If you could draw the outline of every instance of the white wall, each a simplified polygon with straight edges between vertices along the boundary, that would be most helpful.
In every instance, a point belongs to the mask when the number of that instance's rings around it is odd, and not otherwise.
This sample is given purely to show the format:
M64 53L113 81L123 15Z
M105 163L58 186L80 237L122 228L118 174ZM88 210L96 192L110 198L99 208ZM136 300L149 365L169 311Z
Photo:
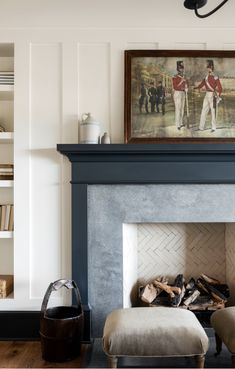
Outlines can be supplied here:
M22 0L0 0L0 42L15 42L15 180L15 243L14 247L15 279L15 300L1 302L1 307L9 309L23 309L40 307L42 296L49 282L60 277L70 276L70 166L67 160L59 155L55 149L57 143L78 143L78 119L83 112L90 111L102 124L102 130L109 132L114 143L123 142L124 78L124 65L123 50L131 49L235 49L235 26L234 21L235 1L229 1L218 13L207 19L203 20L196 18L192 11L186 10L183 6L183 1L169 0L115 0ZM211 0L213 6L221 1Z

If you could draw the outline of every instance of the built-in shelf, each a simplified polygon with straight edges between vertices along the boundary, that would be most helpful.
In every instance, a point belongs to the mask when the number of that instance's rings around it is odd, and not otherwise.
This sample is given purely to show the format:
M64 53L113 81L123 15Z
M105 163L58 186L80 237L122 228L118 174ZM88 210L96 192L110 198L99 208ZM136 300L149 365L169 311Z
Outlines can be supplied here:
M0 187L9 187L7 188L12 187L13 187L14 183L14 181L12 180L0 180Z
M12 132L0 132L0 143L13 143L14 137L14 133Z
M11 231L0 231L0 240L2 238L6 238L4 239L9 238L13 238L13 232Z
M14 43L0 43L0 72L1 76L0 91L0 124L5 132L0 132L0 164L2 169L7 168L8 175L4 175L4 170L1 170L0 181L0 188L1 224L5 224L0 229L9 229L5 231L0 230L0 275L14 275L14 241L13 220L14 212L13 208L14 200L14 182L11 170L14 166L14 122L14 66L15 62L14 57ZM13 292L5 298L0 300L1 309L12 305L14 297L14 293Z
M0 85L0 100L13 100L14 96L14 85Z

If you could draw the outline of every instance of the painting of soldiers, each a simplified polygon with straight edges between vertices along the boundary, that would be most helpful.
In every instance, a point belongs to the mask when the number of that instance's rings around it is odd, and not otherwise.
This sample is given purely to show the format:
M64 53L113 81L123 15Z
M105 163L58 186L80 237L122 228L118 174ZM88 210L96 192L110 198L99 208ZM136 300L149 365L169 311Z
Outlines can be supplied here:
M161 112L163 116L165 113L165 103L166 93L165 88L162 83L162 81L159 81L158 83L156 95L157 95L157 112L160 113L159 105L161 105Z
M220 80L218 76L214 74L214 64L213 60L207 60L207 66L206 64L207 71L207 75L197 87L193 87L196 89L200 89L204 87L206 90L202 108L200 121L199 130L203 131L204 129L208 112L211 111L211 132L215 132L216 128L216 121L218 105L221 100L222 87Z
M146 114L147 112L148 114L148 97L147 90L143 82L141 85L139 101L139 109L140 113L142 113L142 109L143 107L144 106Z
M182 60L176 62L177 64L177 74L172 78L173 86L173 95L175 106L175 124L178 130L180 130L184 125L183 121L185 110L186 92L187 94L188 88L188 82L184 74L184 63Z
M235 139L235 51L212 51L202 50L198 51L192 50L185 51L169 50L127 50L125 56L125 142L193 142L217 142L221 139L229 142Z
M157 110L154 109L157 107L157 90L155 86L154 87L154 82L152 82L154 81L150 82L150 87L148 91L150 105L151 107L151 113L153 113Z

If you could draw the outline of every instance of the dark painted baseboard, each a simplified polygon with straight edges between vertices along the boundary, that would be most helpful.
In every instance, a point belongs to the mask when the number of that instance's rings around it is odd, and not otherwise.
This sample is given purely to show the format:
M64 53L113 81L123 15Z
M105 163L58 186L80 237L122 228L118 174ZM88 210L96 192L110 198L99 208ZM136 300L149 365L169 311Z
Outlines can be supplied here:
M39 340L40 338L39 334L40 316L40 311L0 311L0 340Z
M0 311L0 340L5 341L10 341L14 340L25 341L40 340L39 329L40 331L40 311ZM91 332L90 323L90 313L91 315L90 309L87 310L86 306L83 306L84 312L84 334L82 342L85 343L91 343L90 330Z

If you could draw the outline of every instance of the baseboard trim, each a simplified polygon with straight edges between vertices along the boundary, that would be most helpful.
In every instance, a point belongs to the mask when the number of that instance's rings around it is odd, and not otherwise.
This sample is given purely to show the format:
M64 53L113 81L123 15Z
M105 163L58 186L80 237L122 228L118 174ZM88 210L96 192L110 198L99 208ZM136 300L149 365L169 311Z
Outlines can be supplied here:
M19 340L20 341L27 341L40 340L39 329L40 331L40 311L0 311L0 340L5 341ZM91 319L90 317L91 311L87 306L83 306L84 314L84 333L82 343L92 343L91 332L91 328L90 323Z
M40 316L40 311L0 311L0 340L39 340L40 338L39 334Z

